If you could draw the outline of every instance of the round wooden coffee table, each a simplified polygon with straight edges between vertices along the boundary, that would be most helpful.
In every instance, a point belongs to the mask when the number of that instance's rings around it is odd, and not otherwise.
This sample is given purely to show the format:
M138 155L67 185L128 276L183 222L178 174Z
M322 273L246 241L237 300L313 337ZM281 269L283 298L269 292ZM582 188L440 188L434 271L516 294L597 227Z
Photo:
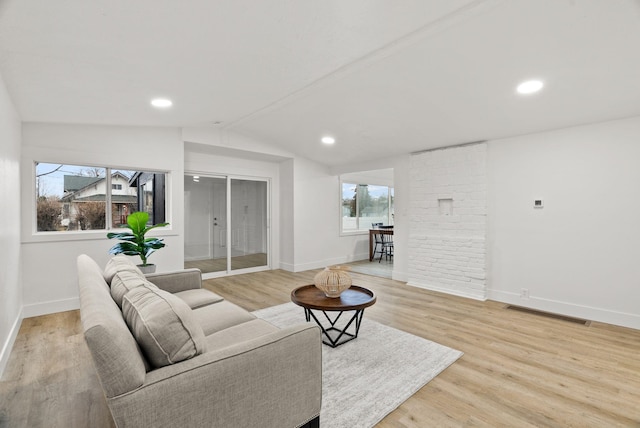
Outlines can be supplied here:
M334 298L326 297L324 292L312 285L306 285L295 289L291 293L292 302L304 308L306 320L310 322L312 318L321 329L324 337L323 343L334 348L356 338L357 338L365 308L373 305L376 301L376 297L373 291L359 286L353 285L348 289L341 293L340 297ZM321 322L311 310L321 311L329 324ZM341 319L342 313L354 311L353 315L349 320ZM337 311L337 315L332 319L328 313Z

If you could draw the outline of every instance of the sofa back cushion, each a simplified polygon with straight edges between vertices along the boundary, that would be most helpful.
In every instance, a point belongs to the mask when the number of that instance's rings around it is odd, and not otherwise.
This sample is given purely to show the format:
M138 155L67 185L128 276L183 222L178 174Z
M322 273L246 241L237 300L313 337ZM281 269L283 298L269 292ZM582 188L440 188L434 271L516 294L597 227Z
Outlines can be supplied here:
M150 283L141 272L137 272L125 269L117 272L112 277L110 289L112 298L121 309L122 307L122 302L123 298L128 292L137 287L144 285L155 288L157 288L154 284Z
M106 283L110 285L115 274L123 271L127 271L138 274L143 277L145 276L140 269L136 266L130 256L127 256L123 254L119 254L111 258L107 263L104 270L103 275Z
M137 344L124 321L120 310L110 296L109 288L104 279L102 270L88 255L80 255L77 260L81 320L85 338L106 396L108 398L120 395L138 388L143 384L148 368Z
M125 294L122 303L122 313L126 322L147 359L153 367L157 368L180 362L205 352L205 337L202 329L196 320L187 304L177 297L154 286L143 284Z

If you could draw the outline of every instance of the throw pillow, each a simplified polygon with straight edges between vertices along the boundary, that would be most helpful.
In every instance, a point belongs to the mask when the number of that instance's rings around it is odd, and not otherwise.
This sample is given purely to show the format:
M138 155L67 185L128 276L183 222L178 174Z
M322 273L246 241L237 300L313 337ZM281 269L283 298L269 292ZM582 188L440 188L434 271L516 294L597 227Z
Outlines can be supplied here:
M157 288L154 284L150 283L141 272L133 272L128 270L124 270L116 273L113 277L110 288L111 295L113 299L122 310L122 301L124 296L133 289L142 285L146 285Z
M135 338L150 364L154 367L161 367L179 362L193 357L205 352L205 336L188 305L179 298L163 290L145 284L131 290L124 296L122 309L125 320Z
M135 273L138 273L143 276L145 275L142 272L134 263L129 256L120 254L111 258L107 263L104 270L103 274L105 281L109 284L111 284L113 278L116 273L122 271L127 271Z

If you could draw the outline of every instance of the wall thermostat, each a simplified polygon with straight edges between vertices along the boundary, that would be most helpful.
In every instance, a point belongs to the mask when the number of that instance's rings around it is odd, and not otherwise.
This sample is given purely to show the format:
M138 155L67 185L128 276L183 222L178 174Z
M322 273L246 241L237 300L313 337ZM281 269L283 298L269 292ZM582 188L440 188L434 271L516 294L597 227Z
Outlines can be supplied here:
M534 201L534 208L542 208L543 206L543 200L541 199L537 199L535 200Z

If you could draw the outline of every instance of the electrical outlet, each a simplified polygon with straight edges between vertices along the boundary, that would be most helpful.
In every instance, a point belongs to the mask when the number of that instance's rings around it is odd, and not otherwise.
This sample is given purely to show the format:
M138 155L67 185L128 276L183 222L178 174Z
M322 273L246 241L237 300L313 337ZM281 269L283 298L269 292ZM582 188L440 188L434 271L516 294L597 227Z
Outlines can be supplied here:
M524 299L528 299L529 297L529 290L525 288L522 288L521 291L520 297Z

